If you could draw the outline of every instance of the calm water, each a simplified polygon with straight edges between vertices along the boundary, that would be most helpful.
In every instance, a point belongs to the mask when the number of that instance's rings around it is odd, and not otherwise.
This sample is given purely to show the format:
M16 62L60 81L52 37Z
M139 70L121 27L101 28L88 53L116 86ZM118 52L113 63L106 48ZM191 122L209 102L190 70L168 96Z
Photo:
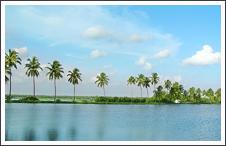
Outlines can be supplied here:
M78 104L73 105L71 104L6 104L6 140L119 140L162 140L220 140L220 105L98 105L84 104L80 105Z

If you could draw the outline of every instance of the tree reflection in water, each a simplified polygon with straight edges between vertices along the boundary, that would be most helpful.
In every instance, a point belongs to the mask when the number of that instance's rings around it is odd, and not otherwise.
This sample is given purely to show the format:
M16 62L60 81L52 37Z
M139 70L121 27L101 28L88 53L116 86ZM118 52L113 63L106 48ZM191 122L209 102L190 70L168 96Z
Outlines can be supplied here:
M57 140L58 138L58 131L55 129L50 129L50 131L49 129L47 133L48 135L48 140L53 141Z
M24 132L24 140L29 141L31 141L35 140L35 131L32 129L28 129L30 130L24 130L25 134Z
M71 127L68 131L68 135L70 139L71 140L75 140L76 138L76 129L73 127Z

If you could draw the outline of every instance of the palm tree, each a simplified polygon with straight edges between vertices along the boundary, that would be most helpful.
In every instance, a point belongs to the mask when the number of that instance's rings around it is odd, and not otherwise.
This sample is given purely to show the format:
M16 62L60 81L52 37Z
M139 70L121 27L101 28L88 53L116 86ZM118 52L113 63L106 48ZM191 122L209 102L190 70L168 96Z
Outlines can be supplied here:
M127 85L135 85L136 83L136 78L132 76L131 75L127 81ZM131 89L131 96L133 96L132 87Z
M9 80L8 74L9 76L10 74L10 70L9 66L5 63L5 80L6 84Z
M38 77L39 75L39 70L43 70L42 69L38 60L36 57L32 57L30 60L30 58L26 60L29 62L26 64L25 63L25 68L27 68L26 74L29 78L31 76L33 79L33 95L35 98L35 77Z
M151 84L154 85L154 91L155 89L155 85L159 82L159 78L157 73L152 73L151 80Z
M68 81L72 84L74 85L74 96L73 103L75 100L75 85L79 83L79 81L82 81L81 76L81 74L79 70L80 69L74 68L73 71L69 71L67 76L69 76L69 77Z
M166 80L165 82L164 80L164 86L168 91L169 93L170 88L171 90L172 84L170 80Z
M144 80L143 86L146 88L147 92L147 97L149 97L148 91L148 87L150 87L150 84L151 80L147 77L145 77Z
M158 98L158 103L160 101L163 93L163 91L162 93L163 87L161 85L156 88L158 89L154 91L154 93L157 100Z
M136 77L136 82L137 84L140 88L141 94L141 98L142 96L142 86L144 85L144 81L145 77L143 74L139 74L137 78Z
M48 70L47 75L49 78L49 80L54 80L54 82L55 96L54 101L56 101L56 79L59 79L63 77L62 74L63 72L64 74L63 68L61 67L62 65L58 62L60 61L54 60L52 64L51 63L47 63L51 66L50 67L46 67Z
M97 84L97 86L103 88L104 95L105 97L105 84L107 87L109 79L107 75L106 74L102 72L102 74L101 72L99 76L98 74L96 78L98 79L95 81L95 84Z
M9 96L11 96L11 85L12 71L13 66L16 70L17 68L17 64L21 64L21 59L18 55L18 51L17 53L14 49L12 52L10 48L9 50L9 51L8 55L6 52L5 56L6 54L5 59L5 63L8 68L9 78L10 83Z

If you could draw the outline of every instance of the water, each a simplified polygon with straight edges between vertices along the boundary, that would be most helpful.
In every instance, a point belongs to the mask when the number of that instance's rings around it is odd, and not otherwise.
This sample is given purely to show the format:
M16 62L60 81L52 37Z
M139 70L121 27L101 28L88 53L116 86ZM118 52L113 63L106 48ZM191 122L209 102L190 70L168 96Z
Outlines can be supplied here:
M83 104L15 104L6 104L6 140L63 140L67 141L72 140L118 140L116 141L125 140L129 141L132 140L140 140L144 141L161 140L161 141L168 140L220 140L220 105L105 105Z

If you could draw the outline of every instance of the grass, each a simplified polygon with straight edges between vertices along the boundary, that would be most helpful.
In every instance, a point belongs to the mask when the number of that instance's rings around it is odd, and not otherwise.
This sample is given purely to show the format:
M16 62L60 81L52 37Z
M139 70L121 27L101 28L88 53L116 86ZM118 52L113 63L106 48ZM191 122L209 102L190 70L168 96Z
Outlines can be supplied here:
M56 97L56 101L54 101L54 96L40 95L35 96L37 97L33 97L30 95L12 95L10 99L8 95L6 95L6 103L54 103L58 104L62 103L67 104L173 104L175 103L166 99L159 101L155 98L151 98L133 97L135 98L127 97L112 97L92 96L77 96L75 97L75 101L73 102L74 97L72 96L58 96ZM202 100L198 102L189 102L183 101L179 104L211 104L213 103L209 102L205 99Z

